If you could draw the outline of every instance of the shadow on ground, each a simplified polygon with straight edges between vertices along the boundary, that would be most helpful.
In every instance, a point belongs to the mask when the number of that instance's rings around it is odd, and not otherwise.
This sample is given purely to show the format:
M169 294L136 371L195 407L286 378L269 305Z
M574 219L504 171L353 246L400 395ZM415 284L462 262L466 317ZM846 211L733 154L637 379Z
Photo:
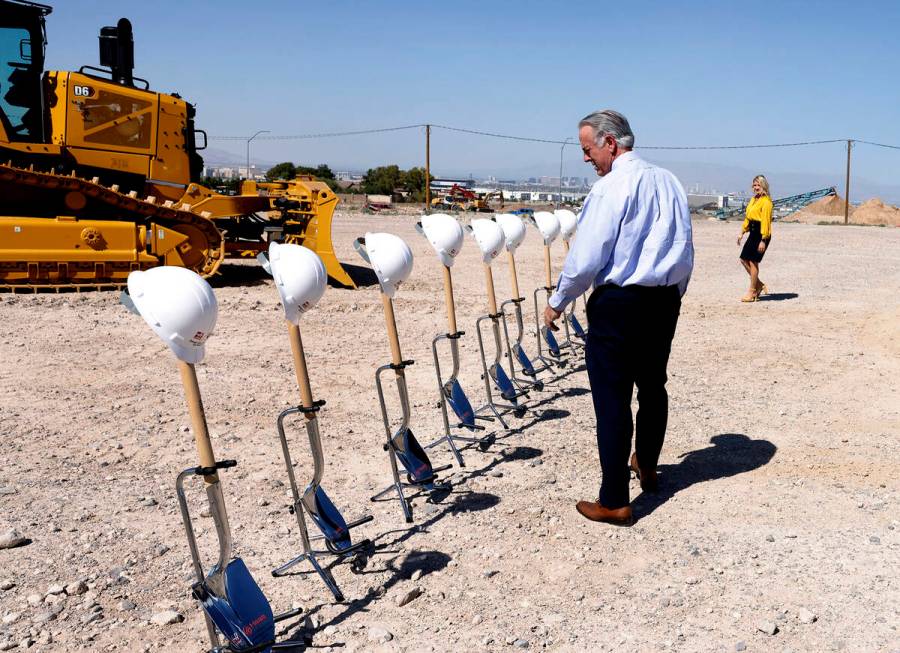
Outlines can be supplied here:
M763 295L759 297L758 301L782 301L794 299L798 297L798 293L771 293L773 294Z
M777 449L775 445L766 440L754 440L743 434L726 433L711 437L712 446L696 450L683 455L681 461L674 465L662 465L658 466L660 490L657 494L642 493L631 504L636 521L647 516L679 492L697 483L721 479L748 472L767 464L773 457Z
M376 275L371 267L357 265L341 262L342 266L353 281L358 287L367 287L377 285L378 280ZM345 288L344 284L339 284L329 277L328 284L334 287Z
M338 625L354 615L366 612L372 603L383 598L398 583L409 580L415 571L420 570L425 575L444 569L452 559L444 552L433 550L415 550L405 553L396 547L418 533L425 531L436 522L448 515L492 509L501 502L498 496L486 493L464 491L453 493L439 504L434 504L434 511L428 519L411 527L383 533L372 539L375 544L372 554L385 562L377 567L368 566L355 572L361 575L379 575L389 571L390 577L380 585L368 589L365 596L339 605L343 609L329 619L324 620L318 615L327 604L320 604L304 612L304 625L283 628L282 634L290 634L283 641L287 650L304 650L311 645L314 634L331 625ZM344 647L344 642L317 643L316 648L321 646ZM313 617L318 623L314 628L311 621ZM333 561L328 567L333 568L338 562ZM382 556L389 556L386 561Z
M249 286L256 286L264 284L267 280L271 280L271 276L258 264L252 264L252 259L248 259L244 262L238 263L224 263L218 267L218 273L208 279L210 285L214 288Z

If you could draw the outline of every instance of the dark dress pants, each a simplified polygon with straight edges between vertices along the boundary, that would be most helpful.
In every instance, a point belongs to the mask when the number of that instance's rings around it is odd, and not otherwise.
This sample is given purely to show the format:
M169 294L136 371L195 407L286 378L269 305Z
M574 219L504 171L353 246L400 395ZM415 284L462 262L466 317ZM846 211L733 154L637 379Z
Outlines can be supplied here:
M633 430L635 434L635 449L641 466L653 468L657 465L666 430L668 406L666 369L681 304L678 286L661 286L657 287L604 285L594 290L587 304L588 328L585 357L596 417L598 446L602 475L599 497L600 504L608 508L619 508L629 504L629 459ZM635 385L637 389L638 408L635 425L632 418L631 401Z

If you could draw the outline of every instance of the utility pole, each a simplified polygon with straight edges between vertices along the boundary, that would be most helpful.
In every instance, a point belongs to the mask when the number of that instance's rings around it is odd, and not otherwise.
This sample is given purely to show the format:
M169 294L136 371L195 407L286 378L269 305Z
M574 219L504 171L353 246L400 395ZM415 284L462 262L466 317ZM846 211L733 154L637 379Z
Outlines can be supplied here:
M565 146L573 139L569 136L563 143L560 150L560 163L559 172L558 195L558 199L556 207L558 210L562 201L562 183L563 161L563 154Z
M260 130L247 139L247 149L246 153L247 159L247 172L246 177L249 181L250 177L250 142L259 135L265 133L272 133L268 130Z
M851 150L853 141L849 139L847 141L847 157L846 170L845 193L845 218L844 223L845 225L849 223L849 208L850 200L849 196L850 180Z
M426 212L430 210L430 194L431 196L430 187L430 139L431 125L426 123L426 138L425 161L425 210Z

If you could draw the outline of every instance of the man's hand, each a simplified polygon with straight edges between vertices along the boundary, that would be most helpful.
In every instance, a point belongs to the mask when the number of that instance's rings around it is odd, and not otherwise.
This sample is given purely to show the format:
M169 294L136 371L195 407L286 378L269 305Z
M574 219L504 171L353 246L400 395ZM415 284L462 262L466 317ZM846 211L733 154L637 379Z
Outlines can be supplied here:
M547 328L553 331L558 331L559 327L555 325L555 320L559 319L562 314L561 312L554 309L548 304L545 309L543 315L544 323Z

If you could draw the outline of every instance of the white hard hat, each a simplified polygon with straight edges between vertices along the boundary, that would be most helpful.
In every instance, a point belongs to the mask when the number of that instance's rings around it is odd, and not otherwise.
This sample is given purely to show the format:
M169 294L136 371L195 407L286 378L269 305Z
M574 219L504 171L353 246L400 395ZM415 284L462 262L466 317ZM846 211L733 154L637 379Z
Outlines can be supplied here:
M204 343L214 330L217 317L217 301L210 285L195 272L182 267L162 266L143 271L134 271L129 274L127 281L129 295L137 311L180 360L189 363L199 363L205 355Z
M544 245L549 245L560 235L560 222L553 213L545 211L535 212L533 219L535 225L536 225L544 240Z
M573 212L567 209L556 209L554 213L560 224L561 234L564 241L568 242L574 235L577 228L577 217Z
M502 228L505 238L507 250L513 252L518 248L523 241L526 235L526 228L524 223L519 216L507 213L496 215L494 219Z
M492 220L486 219L475 219L470 222L469 228L475 239L483 255L483 261L488 264L498 256L504 245L505 241L504 233L501 227L497 223Z
M384 293L392 298L401 282L405 280L410 276L413 265L413 256L409 247L402 239L395 235L387 233L366 233L362 244L364 249L360 253L369 261L375 272Z
M286 319L293 324L299 324L301 315L316 304L326 291L327 277L324 265L316 253L304 246L293 244L280 244L273 241L269 247L269 266L282 301Z
M450 215L438 213L423 216L419 224L421 232L427 238L439 257L444 266L451 267L455 258L461 250L464 240L464 232L458 221Z

